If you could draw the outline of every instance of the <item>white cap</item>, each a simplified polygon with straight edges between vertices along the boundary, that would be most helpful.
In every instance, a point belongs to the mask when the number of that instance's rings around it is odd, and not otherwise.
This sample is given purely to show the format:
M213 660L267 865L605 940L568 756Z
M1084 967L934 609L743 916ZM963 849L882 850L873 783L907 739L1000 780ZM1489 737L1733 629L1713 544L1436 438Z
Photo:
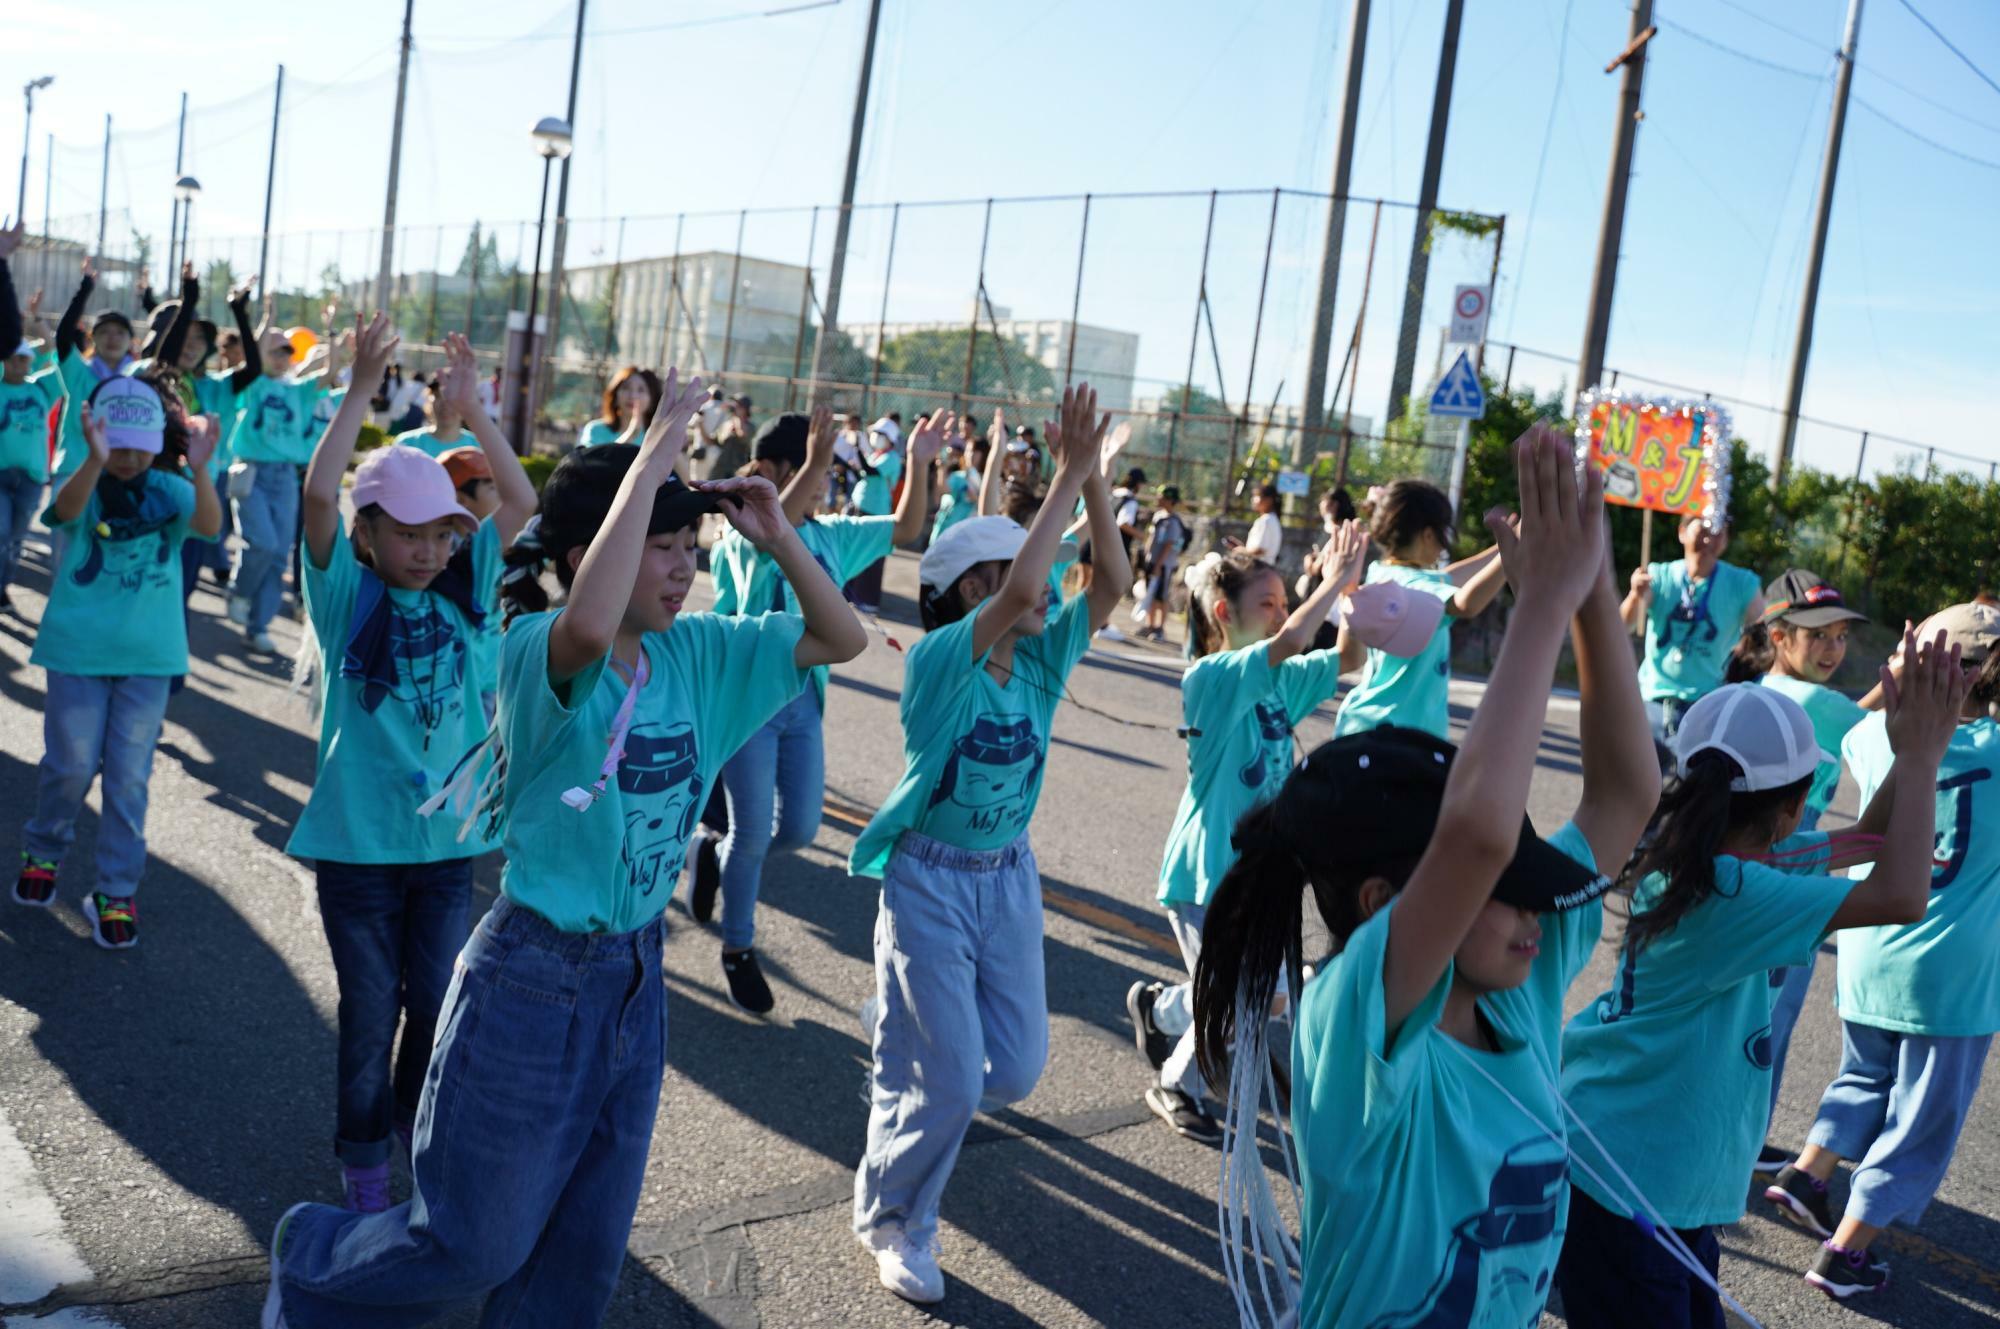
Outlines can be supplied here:
M936 592L951 587L972 567L987 561L1011 561L1017 556L1027 537L1027 531L1017 522L1005 516L989 515L968 519L953 526L931 544L920 560L920 584Z
M1698 699L1684 714L1674 740L1678 771L1684 776L1692 758L1705 751L1718 751L1733 760L1744 774L1730 781L1731 791L1752 792L1783 788L1812 775L1823 758L1809 717L1800 705L1778 691L1755 684L1741 683L1724 686Z
M902 432L898 423L885 415L869 426L869 432L883 434L893 445L901 445Z

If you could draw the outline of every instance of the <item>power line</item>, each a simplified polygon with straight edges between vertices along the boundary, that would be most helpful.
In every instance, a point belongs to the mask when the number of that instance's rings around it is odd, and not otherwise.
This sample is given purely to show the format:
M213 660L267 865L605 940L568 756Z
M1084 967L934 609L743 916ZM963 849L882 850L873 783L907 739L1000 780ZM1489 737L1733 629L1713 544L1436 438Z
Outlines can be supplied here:
M1825 76L1821 73L1769 60L1718 40L1666 18L1656 16L1654 22L1658 27L1679 33L1702 44L1731 55L1748 63L1793 77L1818 82Z
M1514 289L1517 294L1523 289L1528 257L1534 233L1534 223L1562 90L1565 68L1564 57L1574 0L1566 0L1561 29L1556 45L1556 73L1525 224L1522 230L1521 256L1514 273ZM1511 335L1520 304L1518 299L1509 300L1508 330Z
M1925 135L1895 119L1858 96L1852 96L1851 100L1880 120L1910 137L1934 149L1966 162L1989 170L2000 171L2000 161L1979 157L1955 148Z
M1857 70L1892 87L1917 100L1925 103L1968 124L1989 132L2000 133L2000 124L1980 120L1964 113L1942 101L1927 95L1883 73L1872 65L1857 61Z
M613 37L692 29L782 16L839 5L844 0L806 0L798 3L761 10L615 28L592 29L586 32L586 38ZM483 38L440 34L416 34L417 40L433 44L450 45L484 43L483 49L501 49L524 43L551 40L568 40L573 34L567 31L533 31L495 42Z
M1997 93L2000 93L2000 84L1987 74L1919 11L1910 0L1899 0L1904 8L1978 77Z
M1806 34L1772 20L1753 9L1734 0L1716 0L1721 4L1765 26L1813 47L1822 54L1830 54L1834 50L1824 40Z

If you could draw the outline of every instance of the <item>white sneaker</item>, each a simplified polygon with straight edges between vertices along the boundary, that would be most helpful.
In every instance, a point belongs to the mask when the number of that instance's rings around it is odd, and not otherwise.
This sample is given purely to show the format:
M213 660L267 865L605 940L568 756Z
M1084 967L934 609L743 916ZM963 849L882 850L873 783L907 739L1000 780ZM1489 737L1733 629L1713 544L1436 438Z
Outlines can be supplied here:
M246 626L249 620L251 603L247 597L232 594L227 597L226 613L228 621L235 626Z
M282 1309L280 1286L281 1269L280 1248L287 1228L296 1214L307 1206L304 1202L294 1205L285 1212L274 1230L269 1259L270 1279L260 1319L260 1329L287 1329Z
M945 1294L943 1275L933 1249L913 1242L899 1232L886 1230L881 1234L883 1245L867 1238L861 1239L877 1260L879 1281L887 1290L908 1301L925 1304L940 1302Z
M254 651L266 654L276 654L279 650L267 629L251 634L247 634L247 641L250 648Z
M1096 632L1095 636L1100 639L1112 642L1124 642L1128 640L1125 634L1114 626L1108 623Z

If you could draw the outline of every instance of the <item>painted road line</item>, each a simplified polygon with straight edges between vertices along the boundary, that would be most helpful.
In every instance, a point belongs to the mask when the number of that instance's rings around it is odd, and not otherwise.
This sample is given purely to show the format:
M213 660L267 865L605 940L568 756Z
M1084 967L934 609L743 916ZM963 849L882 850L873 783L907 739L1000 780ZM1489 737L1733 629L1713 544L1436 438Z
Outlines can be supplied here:
M37 1302L63 1284L88 1282L94 1275L65 1233L61 1213L49 1192L44 1188L28 1154L5 1115L0 1110L0 1305L21 1305Z

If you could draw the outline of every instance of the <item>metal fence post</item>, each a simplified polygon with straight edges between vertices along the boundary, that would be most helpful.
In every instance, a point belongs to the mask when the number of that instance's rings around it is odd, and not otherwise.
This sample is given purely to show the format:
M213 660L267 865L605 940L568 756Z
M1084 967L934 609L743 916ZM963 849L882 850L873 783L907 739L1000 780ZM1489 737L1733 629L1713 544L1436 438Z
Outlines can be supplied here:
M962 409L972 393L981 296L984 290L984 273L990 235L993 200L989 197L985 202L977 276L971 306L968 329L968 343L960 402L954 404Z
M1083 279L1089 220L1092 196L1087 192L1083 198L1083 210L1080 229L1076 276L1073 292L1073 299L1068 342L1065 358L1064 381L1065 389L1071 384L1074 366L1074 356L1077 334L1077 321L1080 311L1081 284ZM1213 207L1213 192L1210 199Z
M803 277L798 320L795 336L794 360L787 382L787 410L793 409L797 381L803 358L803 342L808 319L812 291L813 263L816 241L817 218L820 208L816 205L812 209L809 230L808 247ZM813 396L809 390L808 402Z
M1192 394L1192 380L1206 300L1206 275L1209 258L1217 196L1217 192L1211 189L1204 239L1197 294L1183 394L1176 409L1170 416L1167 457L1168 483L1172 481L1175 450L1180 418L1188 412ZM1226 491L1224 497L1225 510L1228 501Z
M470 260L469 281L466 300L466 334L468 338L478 338L476 321L481 261L482 239L479 223L475 220L470 239Z
M1487 285L1487 321L1491 323L1492 297L1497 288L1497 280L1504 237L1505 215L1501 214L1495 230L1493 256L1489 271L1489 281ZM1486 343L1483 337L1477 348L1474 367L1476 372L1483 372Z
M871 365L869 382L863 395L861 415L865 419L869 415L872 395L879 382L885 339L886 315L891 286L901 203L892 204L892 219L884 273L884 288L879 310L876 343Z
M614 263L606 300L606 322L603 346L603 367L608 368L618 344L617 337L617 317L622 291L622 253L626 219L621 216L614 255Z
M739 284L743 237L747 216L747 209L740 211L730 281L730 290L725 322L725 334L718 371L718 376L726 376L733 342L733 325L736 309Z
M436 228L436 238L434 246L434 260L431 274L427 321L426 342L433 344L437 344L437 325L440 269L442 260L442 225Z
M1506 393L1510 390L1512 373L1515 361L1515 357L1518 347L1509 344L1505 371L1503 376L1502 393Z

